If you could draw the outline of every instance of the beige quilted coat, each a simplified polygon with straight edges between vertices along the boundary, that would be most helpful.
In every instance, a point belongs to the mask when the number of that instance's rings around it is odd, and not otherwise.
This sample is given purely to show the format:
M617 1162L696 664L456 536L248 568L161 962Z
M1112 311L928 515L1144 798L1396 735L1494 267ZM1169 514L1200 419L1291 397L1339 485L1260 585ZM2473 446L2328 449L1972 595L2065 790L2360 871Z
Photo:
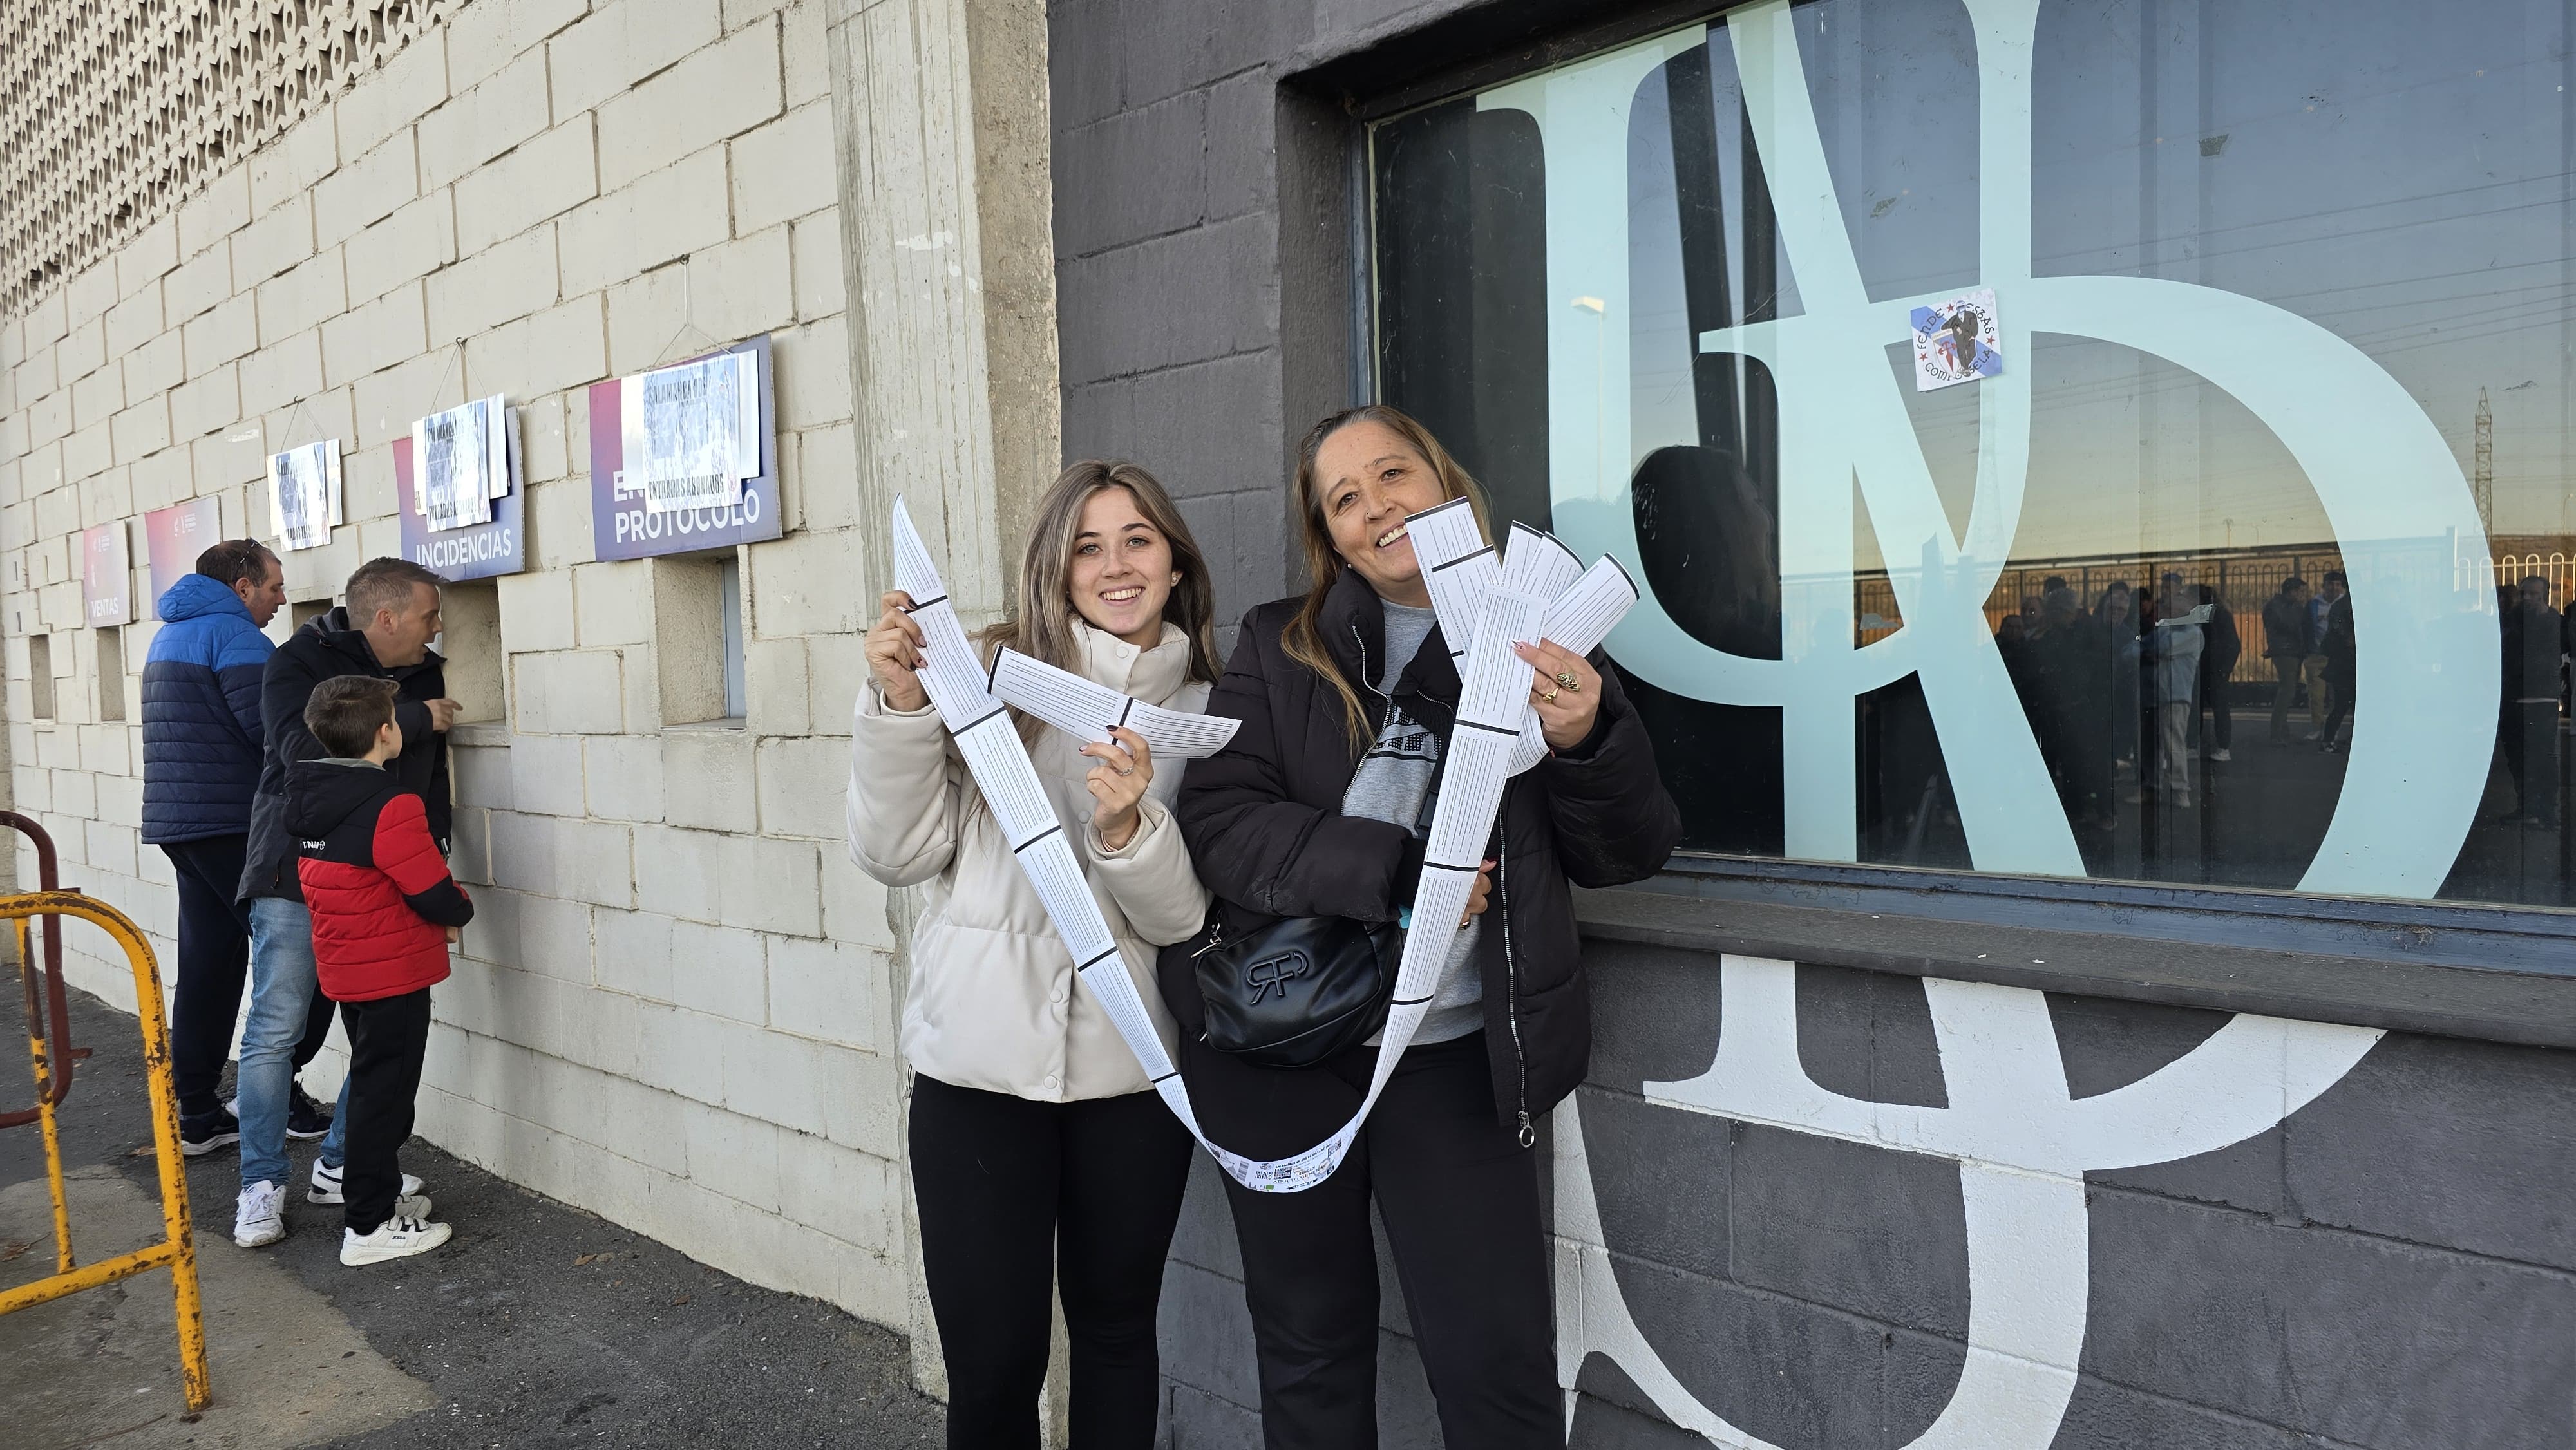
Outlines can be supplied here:
M995 825L933 707L907 714L889 709L871 680L855 705L846 827L852 859L870 876L892 887L927 883L926 910L915 932L899 1042L915 1069L950 1084L1044 1101L1074 1101L1144 1091L1148 1080L1101 1008L1076 978L1073 962ZM1049 728L1030 753L1168 1052L1176 1030L1154 984L1155 948L1195 934L1209 904L1171 811L1186 761L1157 761L1136 833L1121 851L1108 852L1091 826L1092 799L1082 779L1096 761L1077 753L1081 743ZM1161 643L1143 650L1076 622L1085 676L1143 701L1189 712L1203 709L1210 687L1185 681L1189 645L1183 631L1167 623Z

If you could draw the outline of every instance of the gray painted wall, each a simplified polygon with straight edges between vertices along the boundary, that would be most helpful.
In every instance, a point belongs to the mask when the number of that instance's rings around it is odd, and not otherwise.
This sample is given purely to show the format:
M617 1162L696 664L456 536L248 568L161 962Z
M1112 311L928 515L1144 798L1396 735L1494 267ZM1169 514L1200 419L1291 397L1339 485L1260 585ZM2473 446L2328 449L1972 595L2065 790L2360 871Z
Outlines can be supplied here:
M2549 1450L2576 1444L2576 1053L2391 1034L2334 1088L2274 1128L2218 1152L2152 1167L2088 1175L2091 1266L2083 1372L2053 1444L2059 1450L2290 1450L2298 1448ZM1705 1071L1719 1031L1716 963L1694 953L1596 945L1590 958L1597 1012L1594 1074L1580 1097L1603 1227L1629 1312L1676 1375L1710 1410L1787 1450L1905 1447L1939 1415L1958 1381L1971 1300L1959 1173L1953 1163L1653 1105L1640 1087ZM1212 1168L1202 1162L1167 1277L1163 1336L1175 1450L1258 1446L1257 1394L1232 1234ZM1810 966L1799 970L1799 1057L1818 1085L1873 1100L1941 1105L1947 1099L1922 983L1910 978ZM2089 1097L2144 1077L2215 1032L2226 1015L2052 995L2050 1011L2073 1094ZM1575 1447L1685 1447L1707 1442L1669 1426L1620 1368L1596 1354L1581 1368ZM1386 1274L1380 1422L1390 1448L1442 1443L1391 1271Z
M2286 1450L2290 1447L2569 1447L2576 1428L2576 1053L2391 1034L2342 1081L2278 1126L2213 1154L2087 1178L2091 1263L2083 1368L2055 1446ZM1359 0L1059 0L1050 10L1057 273L1065 456L1133 456L1170 484L1217 563L1221 618L1287 591L1291 575L1281 499L1295 433L1349 397L1348 122L1315 68L1402 84L1461 43L1501 50L1590 6ZM1718 1036L1718 963L1686 953L1597 945L1595 1078L1580 1096L1604 1233L1629 1311L1685 1387L1716 1413L1788 1450L1906 1445L1936 1417L1958 1380L1969 1308L1960 1173L1952 1163L1649 1104L1640 1085L1705 1071ZM1172 1445L1179 1450L1258 1445L1256 1391L1232 1235L1212 1169L1200 1163L1162 1306ZM1940 1104L1944 1091L1922 984L1908 978L1800 968L1800 1059L1819 1085L1865 1099ZM2052 995L2050 1009L2073 1094L2086 1097L2141 1077L2216 1031L2223 1015ZM1596 1355L1581 1367L1576 1446L1704 1446L1664 1422L1617 1366ZM1391 1448L1441 1443L1392 1275L1386 1275L1380 1421Z

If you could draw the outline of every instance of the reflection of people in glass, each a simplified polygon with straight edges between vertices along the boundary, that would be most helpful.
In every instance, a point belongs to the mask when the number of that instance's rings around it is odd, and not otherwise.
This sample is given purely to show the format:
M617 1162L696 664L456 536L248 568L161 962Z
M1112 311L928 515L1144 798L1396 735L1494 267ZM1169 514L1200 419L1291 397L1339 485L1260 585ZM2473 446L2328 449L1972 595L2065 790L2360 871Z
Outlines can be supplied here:
M2140 648L2151 672L2158 788L2173 797L2172 804L2191 806L2188 733L2197 697L2205 639L2200 626L2171 622L2188 614L2181 575L2168 571L2161 580L2159 621L2146 631ZM2141 763L2142 787L2147 772Z
M2351 713L2356 666L2356 644L2352 611L2343 571L2328 571L2322 579L2324 606L2321 651L2325 659L2324 680L2332 702L2321 732L2320 751L2330 754L2338 752L2342 726Z
M2313 739L2322 739L2324 708L2323 673L2324 659L2310 604L2313 593L2305 580L2293 574L2285 579L2276 594L2265 603L2262 613L2265 654L2275 670L2277 683L2269 734L2270 743L2285 744L2290 740L2288 716L2304 676Z
M2234 616L2213 585L2196 585L2198 603L2212 607L2212 617L2202 628L2204 643L2200 664L2200 703L2208 713L2209 758L2216 763L2232 760L2232 716L2228 695L2228 682L2242 652L2242 642Z
M2528 826L2552 826L2557 821L2556 796L2559 783L2558 726L2563 620L2551 603L2549 583L2543 576L2526 576L2504 610L2502 622L2502 706L2499 733L2504 756L2516 787L2515 816Z
M2108 718L2112 659L2104 626L2082 610L2078 596L2059 579L2048 586L2041 598L2041 623L2029 632L2025 652L2034 681L2023 702L2070 820L2104 829L2114 825L2112 741Z
M2110 661L2110 695L2113 755L2120 764L2134 763L2138 753L2140 639L2131 588L2126 581L2116 581L2107 588L2097 604L2096 617L2103 631L2102 639Z

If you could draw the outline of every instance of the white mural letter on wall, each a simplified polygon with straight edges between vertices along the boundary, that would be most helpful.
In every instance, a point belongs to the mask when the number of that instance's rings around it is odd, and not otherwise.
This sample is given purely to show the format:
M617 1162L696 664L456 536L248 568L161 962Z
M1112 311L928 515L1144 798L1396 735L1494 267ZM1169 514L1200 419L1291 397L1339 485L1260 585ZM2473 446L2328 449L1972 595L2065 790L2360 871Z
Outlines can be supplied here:
M2011 367L1980 384L1978 471L1967 528L1952 533L1886 355L1930 296L1870 300L1841 216L1786 0L1766 0L1727 15L1722 31L1683 31L1485 92L1480 109L1526 111L1537 123L1545 158L1549 297L1549 351L1551 501L1556 532L1580 552L1613 554L1644 580L1629 483L1639 459L1690 438L1650 436L1631 410L1628 133L1633 96L1655 69L1720 34L1731 50L1801 307L1800 315L1703 334L1699 349L1759 359L1778 387L1782 650L1776 661L1718 651L1685 632L1649 593L1611 642L1621 665L1664 689L1715 702L1782 709L1787 854L1821 861L1857 858L1855 699L1913 673L1921 680L1977 868L2080 877L2082 859L1982 614L2017 531L2029 467L2032 367ZM2355 722L2348 782L2301 890L2421 898L2436 892L2470 827L2489 759L2457 742L2490 738L2501 663L2486 591L2458 592L2452 560L2485 556L2484 531L2456 459L2420 407L2379 365L2341 338L2289 312L2235 293L2156 278L2033 275L2031 69L2040 0L1964 0L1978 37L1980 286L1998 295L2005 357L2028 359L2034 332L2095 338L2168 360L2231 394L2272 430L2307 475L2347 556L2358 639L2357 689L2373 706ZM2083 1172L2204 1154L2267 1130L2340 1079L2377 1042L2378 1031L2241 1015L2177 1062L2118 1092L2071 1100L2043 996L2024 989L1927 980L1950 1106L1937 1109L1853 1100L1815 1086L1797 1060L1792 965L1728 958L1720 1044L1707 1074L1646 1088L1652 1102L1959 1162L1967 1211L1971 1347L1958 1389L1918 1449L2039 1450L2053 1440L2074 1386L2089 1289ZM1764 1447L1685 1392L1635 1326L1608 1265L1576 1108L1558 1113L1561 1378L1568 1391L1586 1352L1609 1353L1674 1421L1723 1446ZM1890 570L1903 625L1865 648L1853 643L1855 484Z

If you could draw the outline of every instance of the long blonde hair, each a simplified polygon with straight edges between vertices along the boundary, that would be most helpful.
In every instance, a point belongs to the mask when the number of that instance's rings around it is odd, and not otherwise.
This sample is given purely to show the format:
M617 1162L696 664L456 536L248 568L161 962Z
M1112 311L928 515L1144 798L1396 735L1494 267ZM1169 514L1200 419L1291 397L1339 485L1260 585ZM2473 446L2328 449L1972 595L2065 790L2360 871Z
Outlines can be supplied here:
M1082 665L1073 624L1078 615L1069 597L1069 579L1085 507L1096 493L1122 487L1133 497L1139 513L1165 537L1180 576L1164 606L1164 620L1180 627L1189 640L1188 680L1211 683L1218 679L1212 583L1204 555L1168 492L1150 473L1130 461L1083 460L1065 468L1038 501L1023 555L1018 603L1010 615L977 635L988 656L1006 646L1056 667L1080 674Z
M1305 598L1283 631L1283 648L1288 657L1316 672L1339 696L1354 757L1366 750L1371 735L1365 706L1325 649L1316 625L1325 600L1347 566L1330 538L1317 463L1320 448L1336 432L1355 423L1374 422L1394 432L1424 460L1441 486L1443 500L1467 498L1481 534L1491 542L1490 509L1482 488L1421 423L1394 407L1372 403L1333 414L1318 422L1302 439L1291 493L1310 582Z

